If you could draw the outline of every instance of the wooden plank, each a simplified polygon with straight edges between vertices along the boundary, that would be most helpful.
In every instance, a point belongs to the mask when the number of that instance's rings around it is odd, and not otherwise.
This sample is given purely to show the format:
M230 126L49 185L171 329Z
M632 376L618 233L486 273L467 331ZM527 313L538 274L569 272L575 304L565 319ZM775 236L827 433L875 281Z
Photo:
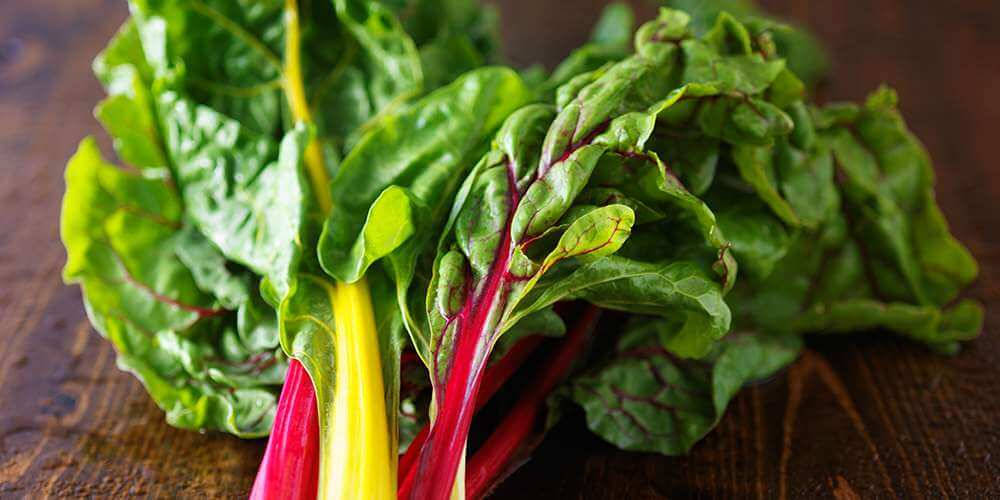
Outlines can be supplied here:
M990 161L999 131L1000 101L991 94L1000 80L1000 32L995 27L1000 5L972 0L955 1L946 9L931 3L891 0L828 2L769 1L763 3L810 25L829 46L837 64L826 96L857 100L883 80L899 88L903 111L936 160L939 199L956 232L982 262L982 278L971 293L988 304L986 333L955 358L938 357L919 347L890 339L812 340L810 352L784 374L742 392L719 427L686 458L619 452L586 432L580 413L573 413L547 437L535 457L499 489L496 498L829 497L987 497L1000 495L1000 460L992 456L1000 447L1000 233L995 200L1000 196L1000 173ZM102 93L89 72L90 61L127 14L119 0L42 0L0 3L0 283L0 339L0 497L242 497L247 492L262 451L262 442L171 429L135 379L115 368L113 349L86 324L77 289L62 287L58 272L64 258L57 227L63 165L81 136L100 132L89 111ZM516 62L555 61L584 38L602 1L584 1L569 12L561 2L498 1L506 18L505 39Z

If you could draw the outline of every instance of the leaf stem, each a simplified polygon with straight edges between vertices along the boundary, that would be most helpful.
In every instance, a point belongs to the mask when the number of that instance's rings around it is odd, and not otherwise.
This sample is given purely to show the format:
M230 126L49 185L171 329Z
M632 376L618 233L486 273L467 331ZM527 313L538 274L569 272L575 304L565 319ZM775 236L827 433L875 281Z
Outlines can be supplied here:
M336 351L335 398L330 413L321 443L321 450L331 466L322 475L319 487L319 498L355 499L391 499L395 493L395 453L390 441L378 340L370 294L366 280L362 279L354 283L337 283L333 297L335 325L337 334Z
M372 302L367 281L363 278L353 283L323 283L333 307L334 324L335 380L325 382L334 384L335 391L333 403L320 408L320 469L318 485L318 498L389 500L396 495L396 446L389 427L379 345ZM301 33L297 0L285 0L285 61L283 71L283 85L294 120L312 125L312 117L304 86L301 57ZM314 137L306 147L304 162L318 206L325 217L333 207L330 181L319 140Z
M476 411L481 409L536 349L544 338L538 335L531 335L520 340L498 361L486 369L476 403ZM415 479L416 465L419 454L429 432L430 426L426 425L420 430L399 462L400 498L404 498L408 495Z
M600 314L600 309L589 304L574 327L552 355L546 360L534 381L479 450L475 452L469 462L466 478L466 498L481 498L510 470L512 461L534 428L537 418L549 395L566 376L583 350Z
M284 86L290 109L294 120L313 125L312 117L305 90L301 62L301 33L297 0L285 0L285 21L286 25L285 42L285 61L283 70ZM306 147L304 160L311 186L321 210L324 214L329 213L332 206L332 198L329 175L325 167L322 149L319 140L314 138Z
M310 500L316 498L319 451L319 436L316 397L312 383L305 369L299 361L292 359L278 403L275 421L270 438L250 495L250 500L266 500L272 498L279 498L291 500Z

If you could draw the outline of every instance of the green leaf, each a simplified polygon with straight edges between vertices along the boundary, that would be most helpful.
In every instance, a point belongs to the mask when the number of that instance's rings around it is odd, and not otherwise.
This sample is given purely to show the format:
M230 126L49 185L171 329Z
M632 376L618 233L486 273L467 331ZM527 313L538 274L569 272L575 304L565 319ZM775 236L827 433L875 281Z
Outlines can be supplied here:
M767 16L751 0L669 0L664 3L670 7L683 10L689 13L692 19L692 29L699 34L706 33L716 25L719 14L725 12L746 23L748 30L756 40L766 36L775 45L778 54L787 60L789 68L810 86L814 85L828 74L830 63L826 53L814 36L804 29L780 22Z
M873 300L855 299L813 306L797 318L793 326L796 331L825 334L840 333L850 333L883 329L922 342L935 349L945 353L956 353L959 347L959 342L974 339L982 329L983 311L981 306L972 301L965 300L948 309L900 303L883 303Z
M526 296L510 318L512 322L561 300L583 299L604 308L643 314L651 314L672 318L687 326L673 341L672 350L678 355L685 357L700 357L707 354L712 345L729 331L731 317L729 308L723 299L722 288L704 269L690 262L643 262L618 256L612 256L571 268L564 268L540 282L533 292Z
M416 225L433 230L433 221L443 216L445 203L454 191L473 158L480 154L489 135L509 113L530 99L529 92L514 72L501 68L484 68L470 73L451 84L427 96L398 114L387 116L377 127L364 136L344 161L332 183L334 205L326 222L319 246L320 260L327 272L339 280L349 282L357 280L371 263L403 244L416 230ZM391 186L406 187L406 196L400 190L391 195L395 205L377 213L372 205ZM375 253L366 248L366 236L374 232L395 235ZM417 221L412 218L419 211L426 211L431 221ZM427 208L413 211L414 205Z
M964 247L952 237L934 199L933 190L933 172L928 155L906 127L896 108L896 96L892 91L884 88L872 94L853 120L823 130L822 138L832 151L844 195L844 213L852 227L851 235L869 258L868 264L874 290L885 299L940 306L950 301L975 278L978 271L975 261Z
M829 150L823 146L810 147L806 150L802 150L785 141L777 141L772 158L775 177L780 179L780 193L803 227L815 229L832 218L840 208L840 195L835 184L832 156Z
M738 169L743 180L750 184L763 201L767 204L778 217L791 226L799 226L801 223L793 208L789 204L779 193L774 169L770 157L772 152L770 148L741 146L735 146L732 150L732 158Z
M268 135L280 134L283 97L280 89L282 44L284 22L282 2L264 2L251 9L237 3L218 0L132 0L130 5L146 57L156 76L165 80L199 104L206 105L236 120L257 133Z
M68 283L81 283L88 315L96 329L116 346L119 367L135 374L166 413L168 424L191 429L216 429L247 437L267 435L271 426L277 394L286 366L283 356L275 350L276 331L264 322L221 308L226 299L201 290L201 284L176 251L181 237L181 207L176 193L161 179L144 177L120 170L104 161L93 139L84 140L66 168L67 191L63 203L61 234L68 256L64 277ZM207 269L215 263L205 262L198 275L223 273L223 269Z
M778 263L785 255L790 244L790 236L780 221L754 204L735 204L718 214L719 224L732 244L732 250L742 269L755 279L764 279L776 269Z
M186 226L177 234L175 251L178 259L190 270L197 285L202 291L216 296L227 309L236 309L248 301L251 294L249 281L244 273L237 274L228 268L225 256L205 237L191 226Z
M672 327L654 321L642 322L626 333L616 355L606 363L573 381L571 387L572 398L584 408L589 428L605 440L623 449L674 455L683 454L718 424L729 402L742 387L750 382L768 377L790 363L797 357L800 347L795 337L774 337L757 334L746 334L726 340L705 364L678 359L659 345L660 333Z
M250 5L220 0L134 0L130 2L143 49L155 76L164 87L232 119L248 130L266 137L279 137L287 130L286 61L286 11L284 2L270 1ZM332 150L327 152L335 159L385 110L392 109L421 93L423 82L419 51L394 14L378 1L340 0L332 1L300 1L296 13L300 23L301 71L309 107L314 112L318 137Z
M143 168L165 168L167 163L154 112L150 88L153 72L146 62L134 23L126 21L106 47L94 60L93 70L110 95L95 107L95 115L112 137L116 151L123 161L133 166Z
M309 190L301 173L302 156L309 134L301 127L289 132L279 145L270 138L261 136L207 107L194 104L176 94L169 92L162 95L160 109L168 125L165 130L165 142L176 171L175 175L186 206L186 215L228 258L242 264L268 279L269 297L281 297L286 294L300 259Z
M542 266L550 266L564 259L576 257L583 262L592 262L612 254L618 250L629 236L634 219L634 213L629 207L622 205L611 205L595 209L576 219L562 234L555 248L545 259Z
M720 93L736 92L746 94L756 94L762 92L772 84L785 67L783 60L766 60L758 54L723 55L705 42L696 40L685 40L682 45L686 62L682 81L689 83L695 83L711 87Z

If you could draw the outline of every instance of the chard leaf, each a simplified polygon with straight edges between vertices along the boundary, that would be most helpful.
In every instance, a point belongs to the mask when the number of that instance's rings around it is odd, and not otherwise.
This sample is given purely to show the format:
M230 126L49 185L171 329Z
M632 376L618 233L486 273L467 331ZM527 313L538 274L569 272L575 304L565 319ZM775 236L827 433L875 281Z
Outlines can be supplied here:
M840 195L835 185L832 155L826 147L817 145L804 150L784 141L780 141L775 145L772 157L776 177L782 180L779 185L781 194L803 227L813 230L831 219L840 208ZM796 130L800 129L797 123Z
M472 156L481 154L485 141L507 115L530 98L529 92L514 72L501 68L484 68L470 73L420 100L398 114L386 117L380 125L362 138L342 164L332 183L333 207L326 221L319 245L319 259L329 274L342 281L355 282L374 261L387 255L407 241L420 225L428 231L434 224L417 219L442 218L445 203L456 188ZM372 238L380 233L380 245L371 246Z
M179 197L163 179L145 177L120 170L104 161L93 139L85 139L66 168L67 188L61 222L61 235L68 254L64 280L82 285L88 315L96 329L116 346L119 367L135 374L166 413L169 424L190 429L216 429L247 437L266 435L271 427L278 390L286 367L285 357L276 348L277 333L271 318L262 319L222 308L227 299L202 290L194 273L184 263L176 249L183 235ZM206 261L197 274L224 272Z
M522 301L522 306L513 314L512 321L516 323L524 315L562 300L583 299L605 308L644 314L654 314L674 318L687 326L671 341L670 349L681 357L701 357L707 354L716 341L729 331L731 316L723 297L721 286L702 268L690 262L643 262L616 256L611 257L584 264L570 271L565 268L542 283Z
M277 1L260 2L253 9L236 2L214 0L133 0L130 5L146 57L157 78L163 78L200 104L206 105L242 123L257 133L272 136L280 131L282 99L280 88L281 60L277 54L281 53L283 29L283 4ZM214 46L216 50L204 50Z
M751 278L759 280L768 277L775 269L786 253L791 243L791 238L781 221L764 210L757 204L750 202L744 204L734 203L718 214L720 226L724 231L732 245L732 250L741 267ZM728 193L731 197L736 195Z
M430 337L413 338L430 371L437 412L419 460L422 481L415 485L414 495L447 496L455 483L479 381L495 342L520 319L573 292L599 304L619 300L621 287L601 285L632 277L636 272L623 265L605 267L602 278L583 277L574 288L558 289L563 280L547 280L549 272L565 266L598 266L612 258L631 231L635 212L623 204L589 208L575 204L604 156L636 157L649 164L648 197L634 197L645 203L649 197L692 219L704 235L706 247L717 246L723 281L731 282L736 270L710 210L675 181L655 155L644 151L660 113L683 97L686 88L668 89L661 84L677 71L678 47L674 38L686 36L684 15L664 10L659 19L638 30L636 55L591 73L579 75L557 93L557 113L542 105L524 107L507 119L494 141L494 147L471 172L459 194L441 240L426 301ZM691 301L691 326L678 349L697 356L728 327L728 310L720 300L711 306L725 311L714 322L706 317L696 299ZM691 282L680 282L678 292L668 283L639 283L632 286L636 307L673 312L682 296L713 292L687 289ZM528 294L548 291L556 292L536 308L520 308ZM720 286L713 285L718 298Z
M928 155L906 127L896 108L896 94L884 88L874 92L852 121L823 130L822 137L832 151L844 198L844 213L851 228L849 235L866 255L867 272L871 275L870 283L876 296L884 300L897 300L919 304L940 306L950 301L976 277L978 271L975 261L964 247L952 237L934 199L933 190L933 172Z
M751 0L670 0L663 2L671 7L688 12L692 17L692 29L699 34L707 32L716 24L719 14L725 12L744 22L753 38L759 39L765 37L772 42L779 55L787 60L789 68L811 86L815 86L829 71L829 59L820 44L812 34L798 27L780 22L767 16Z
M779 217L788 224L792 226L797 226L801 223L793 208L779 193L774 169L770 159L771 148L735 146L732 151L732 157L743 180L750 184L760 197L773 211Z
M179 260L190 270L197 286L203 291L216 296L226 309L236 309L249 300L251 293L250 284L246 273L237 273L230 270L225 257L209 240L191 226L186 226L178 233L175 251Z
M640 321L624 335L617 352L611 359L596 369L578 377L571 384L572 398L585 410L588 427L599 436L622 449L676 455L685 453L718 424L729 402L745 384L768 377L793 361L798 355L800 345L796 337L774 337L758 334L735 336L723 342L707 362L695 362L679 359L660 345L660 337L675 327L660 320Z
M186 204L186 214L205 235L230 259L241 263L267 279L269 297L278 298L287 293L301 254L302 235L309 189L301 175L302 156L309 135L302 127L291 131L279 144L244 128L239 123L203 106L199 106L171 92L162 94L160 109L166 123L165 141L176 171L177 182Z
M304 84L306 104L314 112L318 135L334 161L379 114L422 92L423 82L418 50L393 13L380 2L349 0L303 0L293 3L300 26L301 67L288 68L286 2L271 0L251 4L218 0L132 0L130 4L146 58L162 85L239 123L245 129L265 137L280 137L287 129L287 72L298 71Z
M151 94L149 88L152 81L152 71L145 59L133 21L126 21L106 47L93 61L93 70L110 96L98 104L94 114L112 137L115 149L122 161L135 167L147 169L165 169L168 164L159 135Z
M684 73L682 77L684 82L700 84L714 89L721 94L729 93L756 94L761 93L771 85L784 68L784 61L780 59L774 60L765 60L762 56L748 52L750 48L748 39L743 53L728 55L720 54L717 49L702 41L690 39L681 43L686 61Z
M922 342L934 349L949 354L955 354L959 348L959 342L974 339L981 332L983 321L983 310L978 304L970 300L962 300L953 307L944 309L901 303L883 303L868 299L852 299L826 304L816 304L795 319L793 330L825 334L866 331L878 328Z

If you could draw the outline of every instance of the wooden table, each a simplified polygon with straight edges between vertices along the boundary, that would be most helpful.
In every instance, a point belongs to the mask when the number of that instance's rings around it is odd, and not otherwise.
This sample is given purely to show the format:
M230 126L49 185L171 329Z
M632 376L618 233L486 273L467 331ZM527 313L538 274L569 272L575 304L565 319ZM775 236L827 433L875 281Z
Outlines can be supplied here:
M982 276L972 293L987 304L986 332L955 358L938 357L917 346L893 340L851 340L811 344L811 350L784 374L742 392L719 427L687 457L672 458L619 452L587 434L580 415L571 415L549 435L533 459L498 490L496 498L823 497L999 497L1000 493L1000 210L1000 169L995 158L1000 138L1000 4L984 0L953 1L867 0L821 2L765 1L771 9L812 26L829 47L836 62L829 97L857 99L884 80L899 89L904 112L937 161L939 199L955 232L982 262ZM10 0L0 3L0 363L0 497L94 496L239 497L247 493L264 444L216 434L201 434L170 428L135 379L116 369L112 347L93 333L84 317L78 289L63 286L59 277L64 258L57 228L63 165L81 136L100 132L89 111L102 93L89 71L90 61L127 14L121 0ZM516 62L551 61L583 39L602 1L574 0L573 10L554 0L502 1L509 53Z

